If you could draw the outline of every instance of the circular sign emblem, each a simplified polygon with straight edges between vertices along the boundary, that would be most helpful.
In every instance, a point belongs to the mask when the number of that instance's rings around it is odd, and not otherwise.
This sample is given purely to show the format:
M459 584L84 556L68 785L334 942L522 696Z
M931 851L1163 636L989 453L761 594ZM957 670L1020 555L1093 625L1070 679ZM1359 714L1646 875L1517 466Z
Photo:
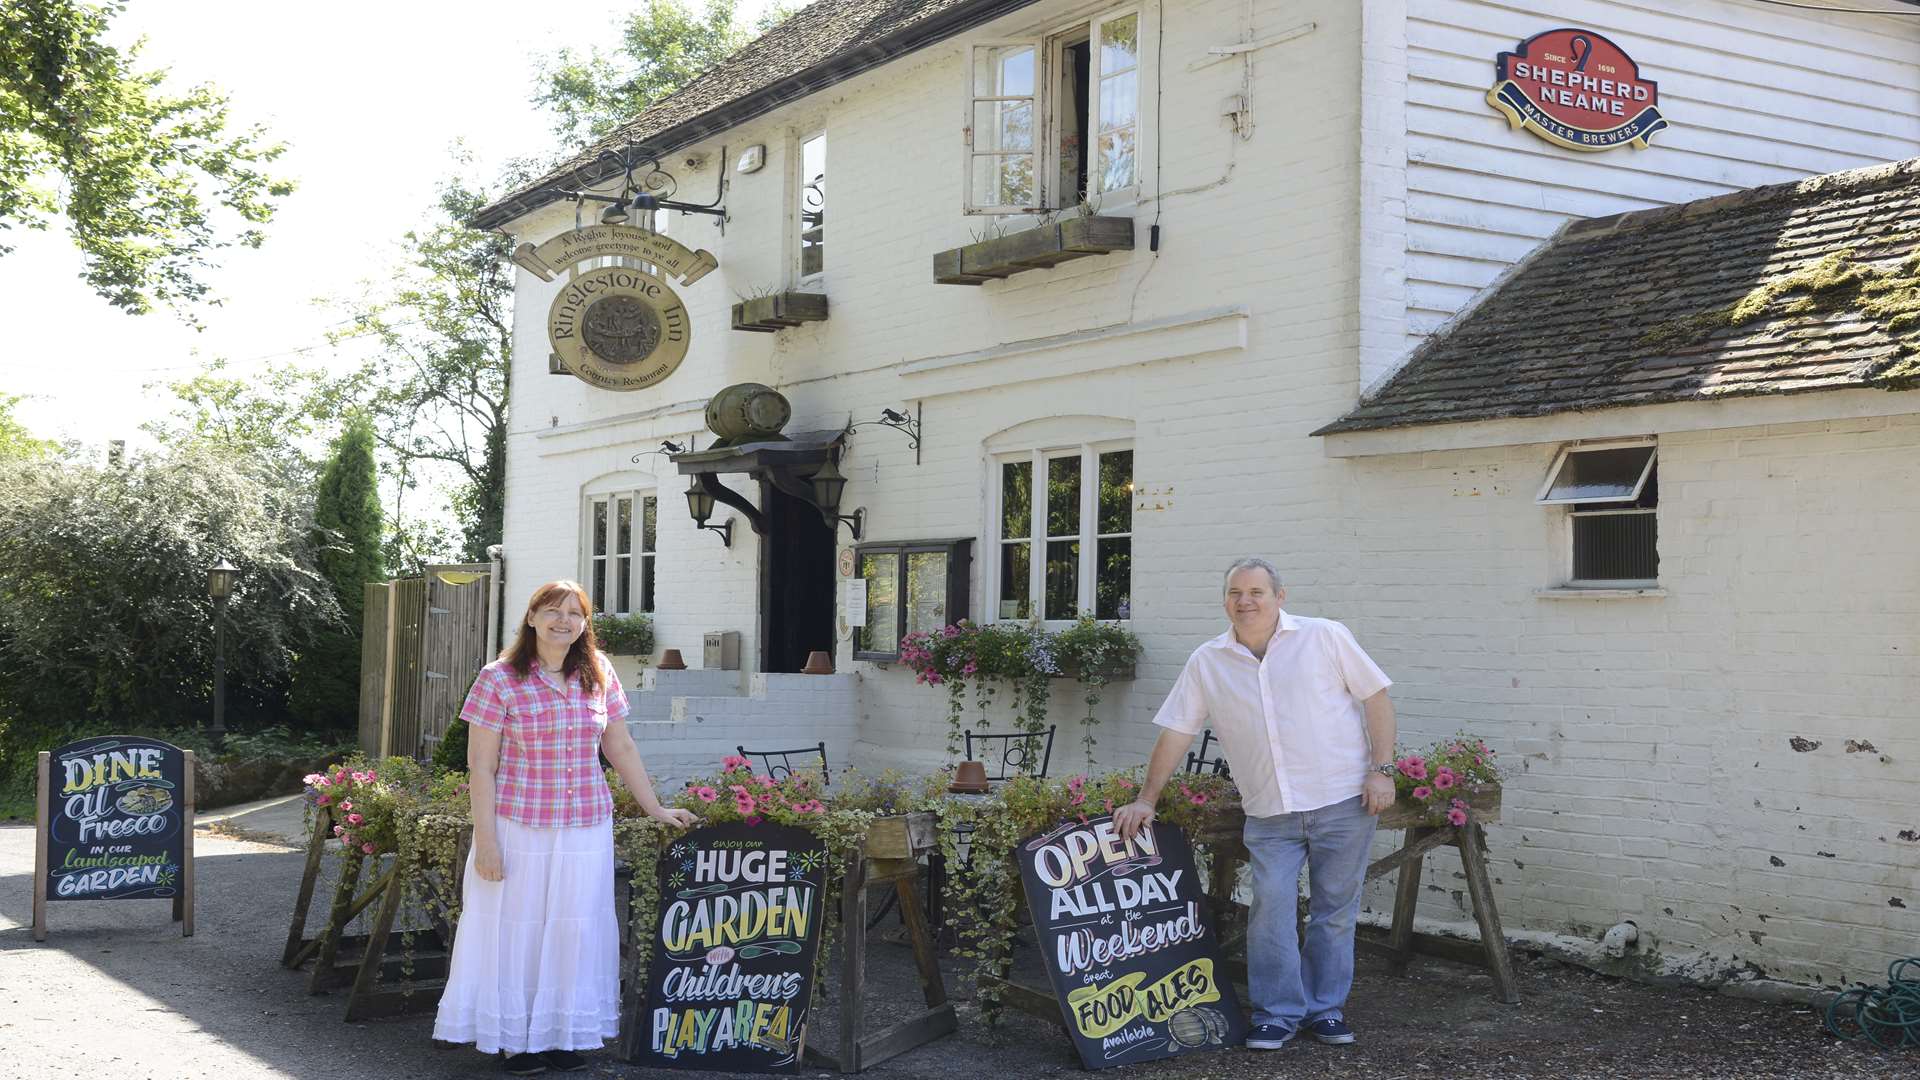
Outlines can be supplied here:
M650 387L673 373L685 357L690 344L689 319L681 301L664 280L637 269L610 266L583 273L563 287L551 306L548 323L550 340L563 366L578 377L605 390L630 391Z

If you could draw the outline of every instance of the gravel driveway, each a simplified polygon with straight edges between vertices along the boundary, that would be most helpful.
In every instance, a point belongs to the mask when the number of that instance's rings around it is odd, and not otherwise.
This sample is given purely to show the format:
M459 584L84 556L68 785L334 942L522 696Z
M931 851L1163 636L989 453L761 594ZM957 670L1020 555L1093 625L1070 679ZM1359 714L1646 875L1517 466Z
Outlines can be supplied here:
M304 857L296 846L270 831L199 835L197 934L182 940L163 901L51 904L49 940L36 945L31 932L32 828L0 827L0 1080L144 1080L387 1080L501 1075L494 1063L466 1049L434 1049L429 1015L344 1025L342 994L308 996L303 973L284 971L277 963ZM1920 1077L1920 1053L1888 1053L1826 1039L1815 1015L1804 1009L1734 999L1699 990L1651 988L1532 958L1518 963L1523 1003L1505 1007L1491 1000L1489 979L1475 968L1422 957L1403 978L1363 955L1348 1015L1362 1040L1351 1048L1300 1045L1267 1054L1237 1050L1124 1069L1132 1077L1250 1078L1313 1077L1889 1077ZM1076 1074L1079 1065L1058 1030L1017 1015L990 1030L963 999L960 1033L883 1064L869 1075L960 1080ZM879 1014L918 998L907 949L879 944L870 957L870 999ZM623 1066L603 1052L583 1076L686 1076ZM949 977L949 987L964 999L961 979ZM1022 963L1037 965L1035 950L1027 948Z

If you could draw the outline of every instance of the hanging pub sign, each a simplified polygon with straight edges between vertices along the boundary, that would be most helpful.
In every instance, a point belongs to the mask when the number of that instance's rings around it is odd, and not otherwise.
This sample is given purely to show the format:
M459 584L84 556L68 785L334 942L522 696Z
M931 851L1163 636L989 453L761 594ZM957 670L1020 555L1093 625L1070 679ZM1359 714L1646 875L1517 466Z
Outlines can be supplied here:
M1579 151L1602 151L1626 144L1645 150L1651 135L1670 126L1659 112L1657 84L1640 76L1637 65L1618 45L1590 30L1562 28L1539 33L1519 43L1515 50L1498 54L1495 83L1485 96L1490 105L1505 115L1513 128L1524 128L1555 145Z
M671 843L658 861L658 905L644 1002L628 1057L634 1063L677 1069L790 1073L799 1071L823 917L828 856L824 843L811 831L789 826L735 823L695 829Z
M667 378L681 364L691 343L691 325L686 309L665 278L671 276L688 286L719 266L711 252L691 250L661 234L629 226L604 224L568 231L540 245L521 244L514 254L514 262L545 281L552 281L579 263L613 257L648 264L658 273L626 265L604 266L571 274L550 308L547 324L554 366L604 390L628 391L647 388Z
M1178 827L1155 823L1125 841L1109 816L1066 825L1022 842L1017 855L1035 929L1069 1031L1086 1067L1091 1069L1158 1059L1200 1050L1236 1046L1243 1042L1247 1026L1221 964L1188 840Z
M165 742L132 736L105 736L81 740L38 755L38 783L34 931L35 940L46 939L48 901L115 899L173 899L173 917L183 923L183 936L193 935L193 754Z

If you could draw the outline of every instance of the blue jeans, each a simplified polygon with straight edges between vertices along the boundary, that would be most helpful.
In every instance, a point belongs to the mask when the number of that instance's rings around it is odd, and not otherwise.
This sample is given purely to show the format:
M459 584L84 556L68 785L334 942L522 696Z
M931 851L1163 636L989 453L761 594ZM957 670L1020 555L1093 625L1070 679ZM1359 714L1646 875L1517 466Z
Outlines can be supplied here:
M1244 833L1253 879L1248 945L1249 984L1254 1025L1276 1025L1291 1031L1322 1017L1340 1018L1353 977L1355 928L1376 817L1366 813L1359 797L1308 811L1245 819ZM1303 862L1307 864L1310 890L1309 919L1302 944L1296 927L1298 876Z

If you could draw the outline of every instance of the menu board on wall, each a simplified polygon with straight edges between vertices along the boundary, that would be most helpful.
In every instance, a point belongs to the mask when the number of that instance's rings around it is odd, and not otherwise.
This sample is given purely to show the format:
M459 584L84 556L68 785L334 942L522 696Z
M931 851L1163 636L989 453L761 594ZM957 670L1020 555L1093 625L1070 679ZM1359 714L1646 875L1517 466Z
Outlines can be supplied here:
M644 1033L632 1061L659 1067L717 1071L798 1072L801 1060L816 957L823 927L827 853L824 843L807 829L767 824L735 824L698 828L675 840L664 850L658 864L659 897L644 1007L639 1020Z
M1087 1068L1101 1068L1238 1045L1247 1031L1237 998L1222 968L1190 847L1181 829L1158 822L1125 841L1109 816L1059 827L1023 842L1019 850L1020 870L1041 948L1070 1033Z

